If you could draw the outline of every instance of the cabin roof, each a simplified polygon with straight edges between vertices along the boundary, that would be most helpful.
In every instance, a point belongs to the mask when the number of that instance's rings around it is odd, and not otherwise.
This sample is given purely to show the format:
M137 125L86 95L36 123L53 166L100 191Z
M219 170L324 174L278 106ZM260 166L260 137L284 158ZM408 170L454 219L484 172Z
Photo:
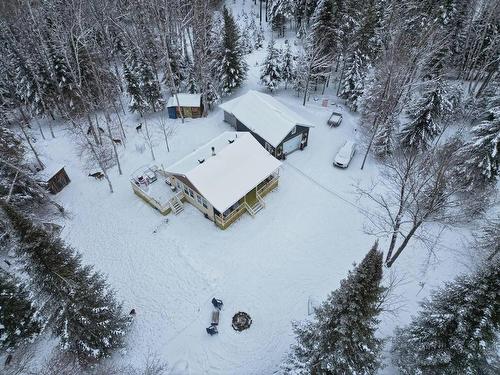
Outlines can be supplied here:
M177 96L179 101L179 105L182 107L200 107L201 103L201 94L178 93ZM176 96L172 96L168 99L167 106L168 107L177 107L177 101L175 97Z
M224 212L280 167L281 162L269 154L256 140L249 132L224 132L166 169L166 173L184 175L194 186L210 203L216 209L220 212ZM215 150L215 155L212 155L212 146Z
M39 181L46 182L47 182L59 172L59 171L65 167L63 164L58 163L51 160L42 160L43 165L44 164L45 168L42 170L36 173L36 177Z
M277 147L295 126L299 125L307 127L314 127L312 123L304 118L270 95L251 90L247 93L220 105L223 110L233 115L250 130L263 138L273 147Z

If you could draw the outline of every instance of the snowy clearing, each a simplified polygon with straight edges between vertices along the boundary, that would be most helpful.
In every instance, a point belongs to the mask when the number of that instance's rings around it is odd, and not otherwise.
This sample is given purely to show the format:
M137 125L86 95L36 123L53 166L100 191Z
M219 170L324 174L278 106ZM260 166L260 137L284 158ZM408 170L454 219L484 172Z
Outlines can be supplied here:
M344 121L340 127L332 129L326 123L331 111L312 99L302 114L317 126L311 130L309 148L291 154L283 165L278 189L266 197L266 208L254 218L245 215L223 232L188 203L181 215L162 216L134 194L130 186L129 176L140 167L152 162L148 151L140 152L132 146L145 141L135 129L138 119L130 114L127 120L127 145L120 151L124 174L120 177L114 168L111 175L116 193L110 195L106 183L89 177L80 159L75 153L68 133L61 127L57 128L57 139L37 142L46 155L64 164L72 182L56 197L71 213L64 223L63 238L84 254L84 260L109 276L109 282L117 291L126 311L135 307L137 315L130 333L123 361L141 363L149 352L155 352L180 374L261 374L275 372L293 340L291 321L307 318L309 296L320 300L337 287L354 263L361 260L375 240L363 232L365 218L358 208L351 184L358 180L367 181L377 178L377 164L371 160L363 172L359 168L363 154L358 152L347 170L332 167L333 157L345 140L356 138L356 117L344 110ZM397 319L384 315L380 335L389 335L395 326L406 321L420 299L434 286L451 277L460 270L454 252L439 247L439 260L426 264L427 252L410 248L394 267L398 275L404 275L405 283L397 291L407 299L406 308ZM223 120L222 110L215 110L206 118L176 122L174 135L171 139L171 152L167 153L153 116L147 121L156 140L157 165L169 165L222 132L231 129ZM218 335L210 337L204 329L209 326L212 306L210 302L214 296L224 301ZM253 319L251 329L236 333L231 327L231 317L238 311L247 311ZM302 111L299 99L291 95L279 96L288 106ZM458 240L452 238L445 242L451 249Z

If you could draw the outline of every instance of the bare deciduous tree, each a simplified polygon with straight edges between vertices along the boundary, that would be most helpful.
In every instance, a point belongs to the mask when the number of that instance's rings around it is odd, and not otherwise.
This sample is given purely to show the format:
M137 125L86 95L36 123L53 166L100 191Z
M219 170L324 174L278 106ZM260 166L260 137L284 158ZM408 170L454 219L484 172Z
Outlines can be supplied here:
M156 144L154 135L150 132L146 119L145 118L143 122L145 130L142 134L146 144L148 145L151 155L153 160L156 160L154 152L154 147Z
M466 214L462 209L463 198L460 194L460 187L454 183L451 176L453 163L456 163L456 149L447 146L430 150L423 154L399 151L395 153L385 161L384 169L381 176L381 192L375 184L369 188L357 185L356 189L360 198L369 200L377 207L369 216L372 233L390 238L385 260L387 267L391 267L412 240L419 240L431 248L436 244L435 237L440 230L429 232L425 229L428 224L434 223L441 227L466 219Z
M170 152L169 138L173 136L175 133L175 129L174 124L173 122L169 122L167 118L165 116L161 116L157 122L163 133L167 152Z

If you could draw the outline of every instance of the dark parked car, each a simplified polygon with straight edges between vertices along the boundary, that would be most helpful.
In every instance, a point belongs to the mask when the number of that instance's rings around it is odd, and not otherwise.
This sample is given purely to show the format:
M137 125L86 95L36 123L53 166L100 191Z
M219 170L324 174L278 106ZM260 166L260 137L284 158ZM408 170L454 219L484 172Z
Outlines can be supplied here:
M341 123L343 118L341 113L336 112L332 112L331 116L330 117L327 122L327 124L331 127L338 127Z

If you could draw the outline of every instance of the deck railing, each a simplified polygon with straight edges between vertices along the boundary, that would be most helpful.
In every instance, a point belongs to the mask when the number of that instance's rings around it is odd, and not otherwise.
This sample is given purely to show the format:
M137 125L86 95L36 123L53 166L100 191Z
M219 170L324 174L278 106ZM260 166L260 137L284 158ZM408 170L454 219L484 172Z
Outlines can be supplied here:
M219 216L220 215L215 215L215 223L223 229L225 229L243 214L246 209L245 205L243 204L242 204L235 210L225 217Z
M257 197L262 199L262 197L269 193L269 192L273 190L277 187L278 183L278 178L277 176L273 176L271 180L269 181L264 185L258 189L257 190Z

